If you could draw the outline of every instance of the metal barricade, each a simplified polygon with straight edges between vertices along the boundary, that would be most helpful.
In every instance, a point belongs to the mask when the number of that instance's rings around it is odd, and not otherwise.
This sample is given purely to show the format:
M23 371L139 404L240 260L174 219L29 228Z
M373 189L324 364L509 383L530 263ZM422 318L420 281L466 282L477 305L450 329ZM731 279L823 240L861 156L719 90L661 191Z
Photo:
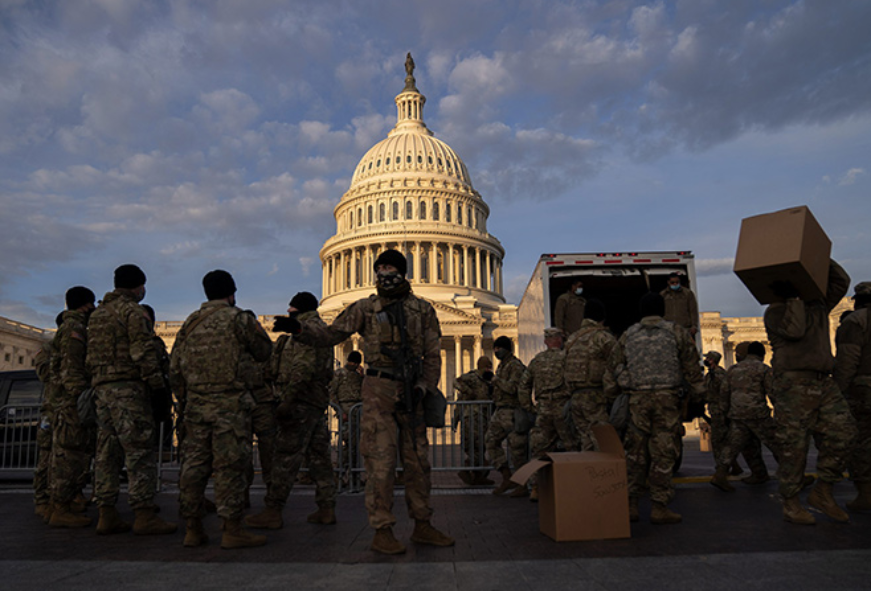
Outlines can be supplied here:
M0 454L0 470L3 474L18 477L25 477L30 475L36 466L38 453L37 436L39 428L50 428L49 424L44 424L39 404L31 405L12 405L0 407Z

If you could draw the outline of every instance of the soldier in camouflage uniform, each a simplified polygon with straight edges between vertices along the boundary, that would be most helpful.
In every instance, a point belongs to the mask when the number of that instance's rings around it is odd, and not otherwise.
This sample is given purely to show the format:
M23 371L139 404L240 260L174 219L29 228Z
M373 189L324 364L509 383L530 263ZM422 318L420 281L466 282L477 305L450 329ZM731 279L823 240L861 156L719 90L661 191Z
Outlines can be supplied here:
M592 429L595 424L608 424L611 401L605 396L602 383L606 365L616 341L616 339L604 325L605 315L605 307L599 300L589 299L586 306L586 315L579 330L569 336L565 348L565 380L572 394L571 408L572 418L576 433L578 447L583 451L592 451L598 448Z
M679 523L682 517L667 507L674 497L672 478L674 464L678 456L680 420L681 413L679 393L683 380L690 385L692 397L700 399L704 393L704 386L699 364L699 355L692 337L684 328L663 319L665 305L661 295L649 292L642 298L640 306L642 320L626 330L613 349L604 378L606 395L615 395L621 389L629 394L630 422L625 441L631 521L639 520L638 499L649 488L653 506L650 521L655 524Z
M164 380L164 388L157 390L149 389L149 395L152 403L152 407L155 424L155 446L160 449L160 433L163 432L163 450L171 448L173 437L173 398L168 378L170 367L170 357L163 339L155 333L152 338L158 357L161 370ZM150 320L150 325L153 332L156 322L156 315L151 305L143 304L142 306Z
M665 300L665 312L663 316L665 320L673 322L689 331L690 335L693 339L698 332L699 322L699 317L697 301L693 292L687 287L683 286L682 281L686 276L678 272L674 272L669 275L666 288L660 294Z
M455 382L458 402L467 402L473 404L459 404L455 406L452 419L452 429L455 433L457 429L462 424L461 436L462 446L466 459L466 466L479 467L484 465L485 459L484 435L487 431L490 405L481 403L492 401L493 381L492 361L486 355L477 359L477 369L466 373L458 377ZM488 479L486 473L479 470L472 471L462 470L457 474L466 485L480 485L493 484L493 481Z
M282 350L282 365L287 367L288 379L286 387L280 394L280 403L277 411L279 431L276 442L271 481L268 485L264 509L261 513L247 517L245 523L254 528L279 529L283 526L282 510L295 483L304 458L316 487L315 500L319 509L307 518L308 523L325 524L336 524L335 511L337 488L331 460L330 438L325 412L329 404L329 383L332 377L333 356L331 347L316 347L304 344L292 336ZM312 293L300 292L289 302L288 317L276 317L274 332L282 331L290 318L326 329L317 311L318 300Z
M91 519L82 515L76 515L70 506L81 491L82 476L89 471L91 454L89 447L90 439L88 431L80 422L77 407L78 396L90 385L90 378L86 366L87 329L88 317L95 308L95 297L93 292L86 287L78 286L69 289L66 293L67 310L63 314L63 322L56 335L54 358L60 361L53 406L54 413L51 469L52 477L52 514L49 523L52 527L84 527L91 524Z
M271 353L272 342L252 312L236 308L235 283L230 273L215 269L204 276L203 285L207 301L187 318L176 338L171 357L170 379L179 402L183 426L182 463L179 481L180 511L186 522L185 547L195 547L206 543L208 539L203 530L204 494L210 475L214 474L217 511L223 522L222 548L228 549L265 545L265 536L253 535L243 529L244 496L247 486L246 469L250 461L250 422L254 401L244 380L242 355L247 352L256 362L266 361Z
M857 497L846 504L851 511L871 511L871 282L862 282L855 286L854 305L855 311L846 318L839 329L837 337L837 356L834 377L840 389L847 399L858 429L858 436L848 461L850 477L858 491Z
M579 329L585 316L586 299L582 296L583 290L583 282L579 279L575 279L571 285L569 290L558 297L555 304L553 325L558 328L562 329L566 335L570 335Z
M352 351L348 354L345 366L337 370L329 386L329 392L330 400L341 408L342 418L341 434L342 440L342 461L343 477L347 485L352 470L357 465L352 465L356 460L356 453L352 454L350 430L350 419L351 409L362 401L362 391L363 373L361 365L362 357L359 351Z
M518 389L518 400L521 407L528 412L536 413L536 422L530 433L531 456L539 460L548 452L557 450L557 442L561 441L565 450L573 450L576 446L566 408L571 398L571 393L565 382L565 368L564 333L559 328L549 328L544 330L544 341L546 348L532 359L523 374ZM530 481L531 487L530 500L538 501L537 479L534 474ZM511 496L525 496L527 490L525 485L517 487Z
M130 525L122 521L115 507L120 489L119 476L122 467L126 464L129 481L128 490L129 503L136 513L133 529L135 534L163 534L176 532L177 524L165 522L157 516L153 500L157 487L157 469L154 451L154 422L148 387L159 390L165 386L159 359L153 340L153 333L147 313L139 304L145 294L146 276L136 265L123 265L115 270L114 282L115 290L105 295L100 306L92 314L89 321L86 362L96 393L96 405L99 428L95 472L95 495L100 511L97 534L123 533L130 530Z
M494 342L494 354L500 362L493 379L493 397L495 408L485 438L485 444L488 456L495 469L501 473L503 480L493 491L493 495L499 495L516 486L510 479L512 474L507 457L502 445L506 438L512 461L516 469L526 463L528 452L528 434L515 432L515 409L519 408L518 390L523 374L526 369L522 362L512 354L513 344L510 338L501 335Z
M272 384L268 383L267 374L271 359L264 362L257 362L249 352L243 351L240 362L242 378L255 403L251 416L250 432L249 441L256 435L258 453L263 481L268 487L270 483L278 429L276 414L278 403ZM250 487L253 482L255 475L252 450L251 458L246 471L248 486L245 493L245 506L250 508Z
M784 501L782 517L789 522L808 525L815 524L815 519L801 504L798 495L802 488L809 444L812 436L818 439L817 482L808 497L808 503L836 521L847 523L850 516L835 502L832 492L833 484L841 480L850 449L856 435L856 426L845 398L830 375L834 367L829 330L829 314L847 292L850 280L849 276L835 261L831 261L825 298L804 301L800 299L798 291L790 282L777 282L772 286L779 300L766 308L764 319L767 334L773 350L772 367L774 371L774 403L780 459L778 473L780 493Z
M770 367L764 363L765 347L761 342L740 343L736 350L737 363L729 368L721 386L724 397L730 399L729 412L729 438L717 461L717 471L711 481L714 486L729 493L734 490L727 478L730 466L735 460L739 451L753 444L753 440L762 441L774 454L775 458L779 457L776 439L776 426L768 405L768 398L773 397L773 373ZM752 475L742 480L747 484L761 484L769 480L768 471L760 456L759 460L760 466L751 464Z
M35 368L38 378L43 385L43 398L40 410L40 422L37 438L38 457L33 480L35 514L40 517L47 523L51 516L51 494L52 431L51 427L54 419L54 404L56 388L56 379L53 375L52 368L52 359L55 353L55 343L54 338L43 343L35 359ZM63 311L56 317L56 325L59 329L63 322Z
M406 549L393 535L392 527L396 520L392 513L397 447L403 465L405 480L405 496L409 514L416 522L411 541L438 546L452 546L455 540L431 526L429 446L421 401L427 389L437 389L440 373L440 326L434 309L430 303L413 295L405 275L407 268L405 257L397 251L390 249L381 253L374 263L378 293L349 305L328 328L312 321L289 327L291 332L302 331L295 337L304 343L319 346L335 346L358 332L362 337L362 349L368 365L362 387L363 411L361 430L361 447L367 473L366 502L370 525L376 530L371 549L386 554L402 554ZM406 365L399 365L400 357L406 357ZM408 389L414 396L408 401Z

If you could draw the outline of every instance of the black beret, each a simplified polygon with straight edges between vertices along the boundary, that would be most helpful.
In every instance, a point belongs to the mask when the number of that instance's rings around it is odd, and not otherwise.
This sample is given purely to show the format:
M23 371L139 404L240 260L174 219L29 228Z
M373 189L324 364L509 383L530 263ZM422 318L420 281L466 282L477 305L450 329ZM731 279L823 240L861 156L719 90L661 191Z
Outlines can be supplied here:
M138 266L131 264L126 264L116 268L114 275L114 288L132 289L140 286L146 284L146 277L144 273Z
M318 299L314 295L309 292L299 292L290 300L289 305L295 308L301 312L307 312L316 310L319 304Z
M513 350L513 343L511 339L506 336L499 336L494 342L494 348L501 348L506 350L510 352Z
M215 300L227 298L236 292L236 286L232 276L228 272L221 270L215 270L206 274L202 281L205 293L208 300Z
M76 286L67 290L65 297L66 306L68 310L75 310L87 304L93 304L95 301L95 295L91 290L86 287L80 286Z
M394 267L404 276L407 274L407 261L404 255L398 251L393 249L388 249L381 253L374 262L373 268L377 269L378 265L390 265Z

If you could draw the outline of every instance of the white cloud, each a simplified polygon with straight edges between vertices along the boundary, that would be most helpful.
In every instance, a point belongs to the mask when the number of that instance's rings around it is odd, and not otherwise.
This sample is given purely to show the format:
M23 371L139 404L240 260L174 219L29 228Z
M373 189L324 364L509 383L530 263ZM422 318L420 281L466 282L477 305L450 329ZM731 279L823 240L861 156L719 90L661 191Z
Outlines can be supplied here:
M842 176L838 182L838 186L846 186L853 185L856 181L859 176L866 174L865 170L861 168L851 168Z
M734 258L719 258L715 259L696 259L695 266L696 272L698 276L710 276L728 274L732 273L734 265Z

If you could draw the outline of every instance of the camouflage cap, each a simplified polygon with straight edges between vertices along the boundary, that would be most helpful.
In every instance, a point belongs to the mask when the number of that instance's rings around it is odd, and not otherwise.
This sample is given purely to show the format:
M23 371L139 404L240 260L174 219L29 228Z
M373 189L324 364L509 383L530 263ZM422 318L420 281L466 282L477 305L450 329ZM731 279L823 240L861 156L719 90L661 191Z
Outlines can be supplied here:
M854 296L871 296L871 281L867 281L857 284L854 288Z
M703 356L706 358L710 358L714 360L715 362L719 362L721 360L722 356L719 352L715 351L709 351Z
M549 327L544 330L544 338L564 337L565 335L562 329L554 327Z

